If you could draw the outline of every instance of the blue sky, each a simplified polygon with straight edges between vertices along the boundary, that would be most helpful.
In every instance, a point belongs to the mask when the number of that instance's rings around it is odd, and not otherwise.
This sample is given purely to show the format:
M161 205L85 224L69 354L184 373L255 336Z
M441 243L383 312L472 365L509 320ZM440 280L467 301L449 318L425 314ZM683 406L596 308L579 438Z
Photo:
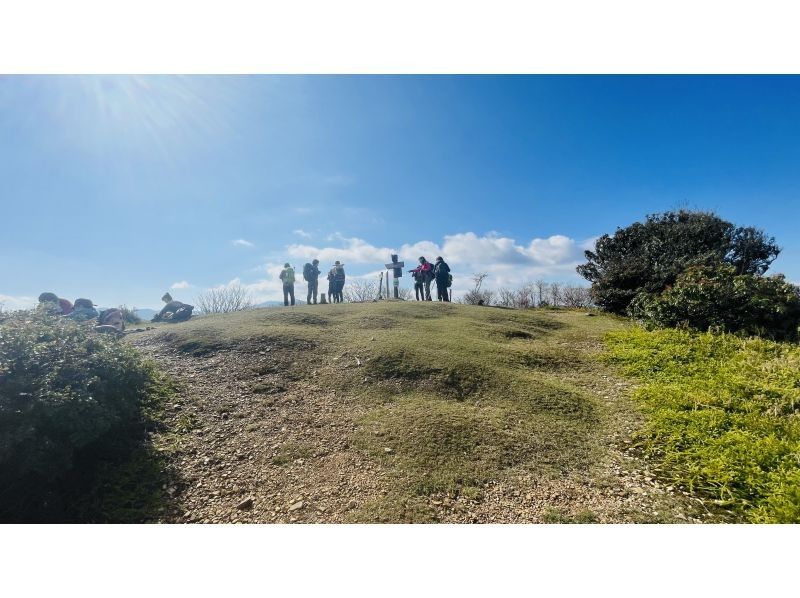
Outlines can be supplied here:
M157 307L164 290L190 303L203 289L239 281L259 300L279 298L278 270L286 260L298 267L316 255L325 267L341 258L351 276L376 276L391 249L408 259L443 255L453 268L457 293L467 287L471 272L488 270L490 287L511 286L538 278L578 283L574 268L595 237L655 212L682 207L712 209L733 222L764 228L785 249L772 268L800 282L800 244L796 230L800 213L800 77L672 77L404 76L94 77L0 77L0 300L8 307L23 307L44 290L72 299L85 295L100 304Z

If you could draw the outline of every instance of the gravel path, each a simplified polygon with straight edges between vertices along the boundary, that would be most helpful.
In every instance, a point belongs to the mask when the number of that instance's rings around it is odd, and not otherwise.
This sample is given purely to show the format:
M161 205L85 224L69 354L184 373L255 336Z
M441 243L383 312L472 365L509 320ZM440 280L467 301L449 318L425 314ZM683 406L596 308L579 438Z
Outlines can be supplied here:
M343 367L356 367L295 347L262 346L255 350L223 349L199 357L173 349L156 330L128 336L129 342L159 363L161 369L179 383L180 390L167 409L167 430L152 434L153 446L165 456L173 477L167 491L172 500L161 521L168 522L239 523L340 523L352 521L363 504L390 491L389 474L380 463L348 444L365 409L315 382L334 375ZM704 508L695 500L658 482L631 450L630 435L639 422L624 394L626 384L606 374L592 377L587 389L606 403L614 432L601 439L603 457L586 473L542 478L521 470L507 470L501 479L488 483L480 500L434 496L427 498L439 521L452 523L655 522L697 522L704 519ZM291 376L291 371L311 371L314 376Z

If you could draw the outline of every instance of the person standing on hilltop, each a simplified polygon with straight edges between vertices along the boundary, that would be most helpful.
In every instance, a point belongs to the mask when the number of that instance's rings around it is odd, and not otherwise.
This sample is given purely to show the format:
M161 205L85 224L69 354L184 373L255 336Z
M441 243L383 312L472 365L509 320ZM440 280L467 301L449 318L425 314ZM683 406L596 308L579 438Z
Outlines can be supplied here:
M295 271L287 261L284 266L284 267L279 276L283 284L284 305L289 307L289 298L291 298L291 305L294 306L295 304L294 286L295 280Z
M313 299L313 304L317 304L318 284L318 279L321 272L318 267L319 261L318 259L314 259L311 263L305 263L303 270L303 278L307 281L308 285L307 303L311 304Z
M419 259L420 265L414 270L417 272L418 280L421 280L424 288L425 294L424 300L431 301L430 287L431 283L434 278L433 268L423 255Z
M448 288L450 285L450 268L440 255L436 260L433 271L437 289L437 300L442 301L449 302L450 300Z
M414 281L414 287L416 299L418 301L425 300L424 291L422 276L417 267L409 271Z
M338 259L334 264L334 265L329 274L329 280L332 281L332 288L334 300L335 303L341 303L343 300L343 288L345 283L346 277L343 263L342 265Z

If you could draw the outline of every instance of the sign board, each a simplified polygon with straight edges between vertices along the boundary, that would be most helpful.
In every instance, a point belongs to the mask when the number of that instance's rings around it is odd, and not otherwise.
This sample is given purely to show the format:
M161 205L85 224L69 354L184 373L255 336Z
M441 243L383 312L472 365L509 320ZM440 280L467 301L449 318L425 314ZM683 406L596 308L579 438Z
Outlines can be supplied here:
M388 269L403 268L404 266L404 262L393 262L391 263L385 264L385 267Z

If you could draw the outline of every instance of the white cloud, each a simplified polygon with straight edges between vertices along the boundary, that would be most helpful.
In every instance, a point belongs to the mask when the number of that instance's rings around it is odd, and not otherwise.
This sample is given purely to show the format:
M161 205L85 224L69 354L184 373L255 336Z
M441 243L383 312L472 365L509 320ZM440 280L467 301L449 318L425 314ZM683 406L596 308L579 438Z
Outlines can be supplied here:
M336 259L346 264L384 263L392 252L390 248L378 248L359 238L353 238L341 238L343 247L319 247L302 244L292 244L287 247L287 252L290 257L301 259L319 259L322 264L332 264Z
M25 296L15 296L0 294L0 305L3 309L11 311L22 309L28 309L35 306L38 302L37 298Z
M183 289L187 289L193 286L188 282L184 280L182 281L176 282L172 284L170 288L178 290Z
M307 232L302 229L296 229L292 232L296 235L300 236L304 238L311 238L312 236L311 234Z
M254 243L251 242L244 239L237 239L231 241L232 245L239 247L244 247L251 248L255 246Z

